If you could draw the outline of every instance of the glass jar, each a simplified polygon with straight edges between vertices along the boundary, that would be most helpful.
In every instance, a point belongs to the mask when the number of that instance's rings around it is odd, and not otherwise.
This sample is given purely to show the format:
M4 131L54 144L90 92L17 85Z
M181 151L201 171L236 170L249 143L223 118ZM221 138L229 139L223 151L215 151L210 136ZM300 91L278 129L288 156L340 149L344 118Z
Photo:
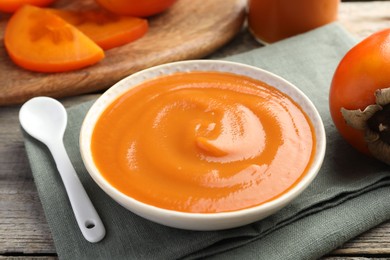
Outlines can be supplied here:
M259 42L266 43L272 43L294 35L302 33L334 21L337 19L338 9L340 0L248 0L248 23L249 29L252 34Z

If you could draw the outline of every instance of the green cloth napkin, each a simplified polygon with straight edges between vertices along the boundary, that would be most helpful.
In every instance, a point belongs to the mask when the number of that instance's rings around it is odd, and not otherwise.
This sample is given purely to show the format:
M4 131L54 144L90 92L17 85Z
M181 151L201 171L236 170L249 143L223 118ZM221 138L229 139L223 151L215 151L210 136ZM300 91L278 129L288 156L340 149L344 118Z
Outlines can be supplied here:
M42 144L26 135L25 144L37 188L53 237L58 254L61 259L173 259L181 258L190 259L205 257L220 259L314 259L324 255L355 236L390 218L390 177L388 173L388 166L356 152L339 136L331 120L328 109L328 92L333 73L338 63L343 56L357 41L336 23L289 39L245 53L229 57L228 60L240 62L266 69L283 77L299 87L314 103L322 116L326 129L328 143L325 161L317 177L305 192L284 209L264 220L235 229L209 232L186 231L167 227L145 220L126 210L109 198L92 180L84 167L80 156L78 142L80 126L91 102L68 109L69 123L64 139L67 150L84 186L101 216L107 230L106 238L97 244L88 243L81 235L74 218L60 178L56 171L55 165L46 147Z

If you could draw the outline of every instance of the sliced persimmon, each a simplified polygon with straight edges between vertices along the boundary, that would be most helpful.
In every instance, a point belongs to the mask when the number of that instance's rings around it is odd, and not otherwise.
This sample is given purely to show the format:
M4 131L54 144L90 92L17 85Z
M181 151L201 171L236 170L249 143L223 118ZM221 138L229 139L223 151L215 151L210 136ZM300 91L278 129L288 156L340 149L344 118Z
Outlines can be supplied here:
M148 30L148 23L146 19L129 16L122 16L107 12L103 10L72 11L66 10L52 9L51 11L62 18L69 23L73 25L89 37L102 48L106 50L126 44L136 40L146 34Z
M3 11L8 13L12 13L14 12L21 7L26 4L28 4L41 7L47 6L54 2L56 0L1 0L0 3L0 11Z
M94 64L104 58L104 51L87 36L70 24L66 22L60 17L45 9L29 5L24 5L11 17L6 27L4 39L6 50L13 61L18 65L29 70L41 72L60 72L78 69Z

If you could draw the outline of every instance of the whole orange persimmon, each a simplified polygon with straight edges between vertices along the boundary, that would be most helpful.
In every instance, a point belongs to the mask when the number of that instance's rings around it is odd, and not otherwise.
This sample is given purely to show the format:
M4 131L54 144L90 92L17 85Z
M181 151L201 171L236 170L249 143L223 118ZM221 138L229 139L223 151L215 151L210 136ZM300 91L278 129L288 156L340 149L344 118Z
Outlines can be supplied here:
M0 3L0 11L6 12L8 13L12 13L19 9L21 7L26 4L42 7L47 6L54 2L56 0L1 0Z
M329 99L330 112L335 125L342 136L355 148L364 153L369 154L385 162L390 164L390 28L372 34L352 48L343 58L335 71L331 85Z
M146 17L158 14L164 11L174 4L177 0L96 0L97 3L107 10L117 14L124 15L129 15L139 17Z

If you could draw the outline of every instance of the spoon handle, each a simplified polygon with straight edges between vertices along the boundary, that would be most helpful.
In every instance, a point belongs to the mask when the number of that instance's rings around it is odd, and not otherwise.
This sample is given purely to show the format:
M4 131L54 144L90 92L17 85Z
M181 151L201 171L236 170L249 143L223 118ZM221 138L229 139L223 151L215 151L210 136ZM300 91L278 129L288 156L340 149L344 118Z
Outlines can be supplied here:
M93 243L100 241L105 235L105 228L99 216L83 186L69 158L62 141L60 142L54 142L48 145L48 147L51 152L59 172L68 195L69 200L73 210L76 220L81 231L86 240Z

